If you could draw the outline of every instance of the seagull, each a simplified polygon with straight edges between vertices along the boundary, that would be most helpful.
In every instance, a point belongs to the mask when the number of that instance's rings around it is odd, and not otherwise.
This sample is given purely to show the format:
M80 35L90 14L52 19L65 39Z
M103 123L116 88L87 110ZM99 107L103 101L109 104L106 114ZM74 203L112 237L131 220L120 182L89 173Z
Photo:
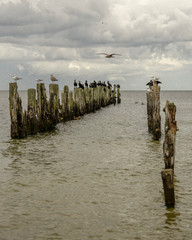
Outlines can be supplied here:
M23 78L17 77L14 75L11 77L16 81L20 80L21 79Z
M37 78L36 80L37 82L38 83L44 80L40 79Z
M59 80L57 79L52 75L50 75L50 79L53 83L54 82Z
M101 54L106 55L105 58L114 58L114 55L120 55L120 56L122 55L114 53L110 54L104 53L98 53Z

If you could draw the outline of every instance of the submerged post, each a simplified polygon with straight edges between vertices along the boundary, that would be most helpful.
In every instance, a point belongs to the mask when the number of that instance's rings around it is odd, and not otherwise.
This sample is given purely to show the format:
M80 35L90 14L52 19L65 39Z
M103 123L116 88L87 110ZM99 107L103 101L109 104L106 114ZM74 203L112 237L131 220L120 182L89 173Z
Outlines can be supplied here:
M152 85L147 92L147 105L148 123L148 131L152 133L154 141L155 140L159 140L161 136L161 125L160 106L160 85L159 87L156 80L154 80Z
M166 169L161 172L162 182L163 180L164 193L165 199L165 203L167 207L173 207L175 205L175 201L174 186L174 174L172 169Z
M14 138L21 138L26 137L27 133L26 124L26 117L23 113L22 106L22 102L17 90L18 89L16 81L15 83L10 83L9 86L9 104L10 108L11 124L11 137Z
M176 106L168 101L167 101L164 109L165 113L165 139L163 145L163 151L165 166L165 170L161 171L161 175L163 183L165 199L165 202L167 206L174 206L175 202L174 185L174 171L175 151L176 135L177 127L177 123L175 120L176 110Z

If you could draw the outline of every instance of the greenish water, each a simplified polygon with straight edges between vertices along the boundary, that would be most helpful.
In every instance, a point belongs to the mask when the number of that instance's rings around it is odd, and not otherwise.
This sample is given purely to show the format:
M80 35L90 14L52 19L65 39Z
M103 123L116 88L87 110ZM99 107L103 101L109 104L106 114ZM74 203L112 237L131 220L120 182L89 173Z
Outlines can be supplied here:
M160 172L164 167L162 148L164 133L160 142L151 141L151 136L147 131L146 100L145 92L122 92L122 104L114 106L110 106L91 114L85 115L79 120L58 124L54 131L35 135L22 140L10 140L10 122L8 100L8 92L0 92L0 195L0 240L41 240L45 239L84 240L125 240L129 239L154 240L164 239L169 240L191 239L192 233L192 182L191 177L192 163L192 92L161 92L161 98L162 110L167 99L174 102L177 107L176 118L178 122L179 132L177 131L175 169L175 183L176 205L174 209L167 209L164 204L164 199ZM21 95L26 104L26 93L22 91ZM164 113L161 109L163 131ZM141 105L142 101L146 105Z

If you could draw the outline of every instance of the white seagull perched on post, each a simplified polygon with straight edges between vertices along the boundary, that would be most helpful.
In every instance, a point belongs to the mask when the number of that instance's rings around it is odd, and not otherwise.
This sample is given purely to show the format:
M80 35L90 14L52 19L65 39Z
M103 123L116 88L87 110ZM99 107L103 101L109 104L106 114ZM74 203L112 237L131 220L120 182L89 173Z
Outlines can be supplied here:
M37 78L36 81L38 83L44 80Z
M53 82L58 81L58 79L56 79L51 73L50 80Z
M12 75L12 78L16 81L20 80L21 79L23 78L17 77L14 75Z

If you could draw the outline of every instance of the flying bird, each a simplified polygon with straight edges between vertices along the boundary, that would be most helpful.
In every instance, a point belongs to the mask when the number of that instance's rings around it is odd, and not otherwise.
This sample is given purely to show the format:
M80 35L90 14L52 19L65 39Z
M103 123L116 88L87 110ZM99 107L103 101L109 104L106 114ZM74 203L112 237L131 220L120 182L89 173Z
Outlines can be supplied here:
M52 75L50 75L50 80L53 82L55 82L59 80L57 79Z
M98 53L106 56L104 57L107 58L114 58L114 55L119 55L120 56L122 55L114 53L110 54L104 53Z
M38 83L44 80L37 78L36 81Z
M14 75L11 77L16 81L20 80L21 79L23 78L17 77Z

